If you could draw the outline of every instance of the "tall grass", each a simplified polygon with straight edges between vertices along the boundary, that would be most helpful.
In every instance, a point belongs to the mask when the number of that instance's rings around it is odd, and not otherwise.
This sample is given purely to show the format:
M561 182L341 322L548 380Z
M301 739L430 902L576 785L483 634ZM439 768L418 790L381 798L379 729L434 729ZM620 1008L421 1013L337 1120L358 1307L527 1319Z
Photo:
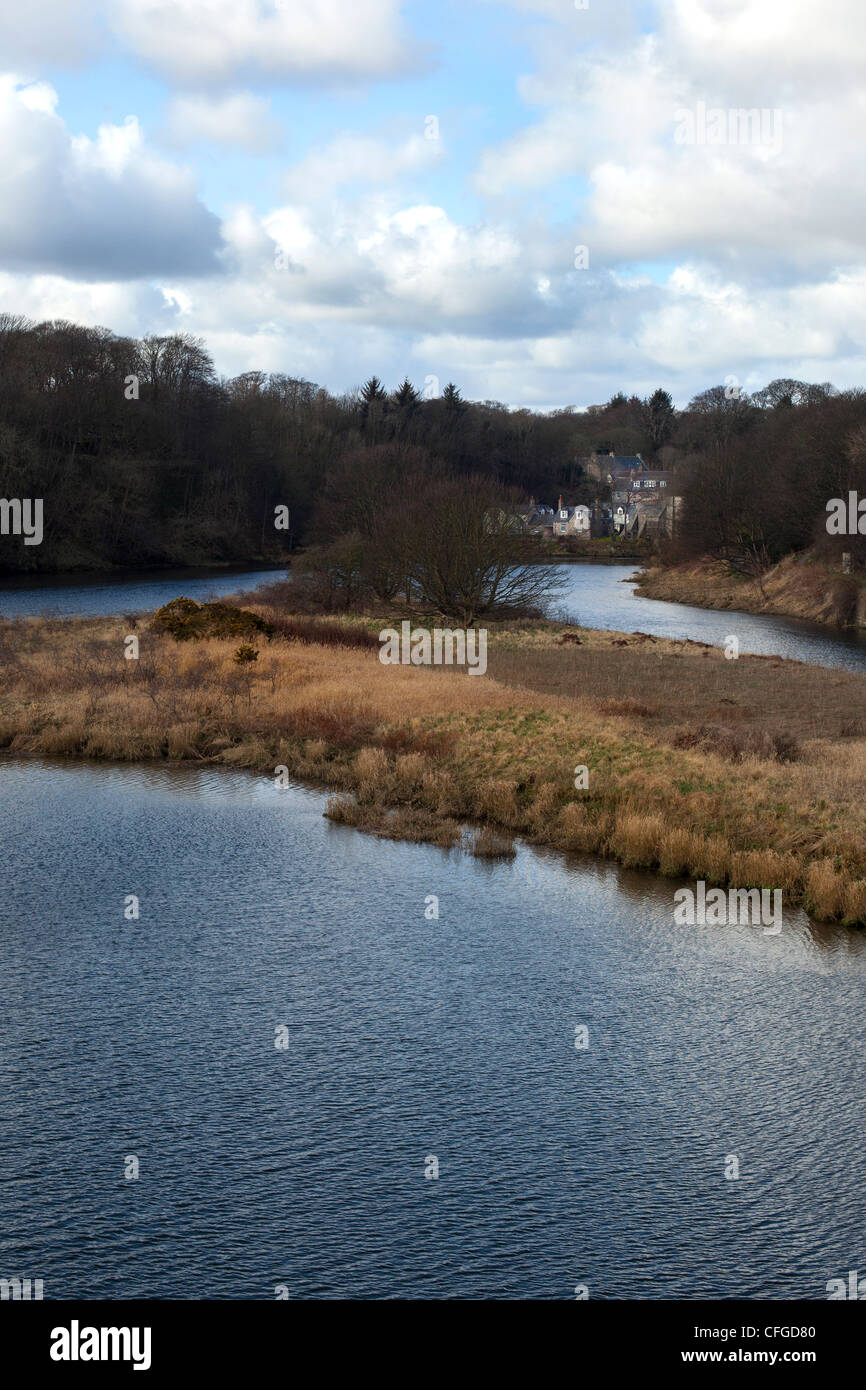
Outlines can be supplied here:
M783 663L733 663L670 643L612 645L623 638L583 632L581 645L556 643L558 629L540 624L501 629L492 639L488 675L471 679L451 669L381 665L368 643L351 645L284 634L261 644L258 660L241 669L233 662L236 640L207 638L191 644L143 631L139 661L124 660L125 622L107 619L0 623L0 747L10 754L118 759L181 759L244 767L272 776L277 765L334 790L331 818L384 835L454 845L464 824L508 841L516 834L569 851L607 855L635 868L653 868L670 877L688 874L722 886L783 888L786 905L802 901L816 917L866 922L866 823L861 812L866 781L866 740L827 734L838 707L866 694L864 677ZM748 732L769 709L781 715L780 733L797 740L797 757L785 762L772 742L676 737L683 715L672 704L680 672L689 676L687 696L696 714L733 709L730 729ZM805 690L825 707L824 734L817 738L802 705ZM600 692L616 682L618 704L601 709ZM574 787L576 764L589 768L588 789ZM722 704L719 690L735 689L736 706ZM628 702L658 707L649 718Z

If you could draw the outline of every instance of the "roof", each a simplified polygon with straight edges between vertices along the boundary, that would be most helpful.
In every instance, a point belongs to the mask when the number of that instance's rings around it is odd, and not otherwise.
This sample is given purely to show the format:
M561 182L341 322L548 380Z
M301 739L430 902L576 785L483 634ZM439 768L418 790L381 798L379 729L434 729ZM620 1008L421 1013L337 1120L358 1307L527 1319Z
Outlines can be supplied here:
M552 509L536 504L532 504L518 507L513 510L515 515L527 520L541 519L552 514Z
M606 459L608 470L612 472L618 472L634 470L641 471L645 468L644 461L638 456L613 456L607 455ZM600 456L601 459L605 459L605 456Z

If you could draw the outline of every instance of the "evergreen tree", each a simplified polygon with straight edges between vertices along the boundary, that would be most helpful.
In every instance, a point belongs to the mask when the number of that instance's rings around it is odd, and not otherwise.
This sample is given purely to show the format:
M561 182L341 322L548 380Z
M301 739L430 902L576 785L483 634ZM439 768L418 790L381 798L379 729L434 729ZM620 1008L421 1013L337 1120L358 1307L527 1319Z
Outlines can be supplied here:
M675 412L671 396L661 388L657 388L646 404L646 428L652 442L653 449L657 450L667 443L673 432L675 420Z

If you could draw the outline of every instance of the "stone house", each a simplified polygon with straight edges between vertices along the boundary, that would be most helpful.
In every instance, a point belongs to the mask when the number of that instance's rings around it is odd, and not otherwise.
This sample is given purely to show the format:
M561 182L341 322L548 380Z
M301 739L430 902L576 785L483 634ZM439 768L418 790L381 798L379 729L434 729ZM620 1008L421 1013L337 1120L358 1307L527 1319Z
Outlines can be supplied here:
M584 504L579 504L575 506L563 506L561 496L553 517L553 536L589 535L591 522L590 508Z
M672 492L674 481L672 472L664 470L649 470L643 468L639 470L630 470L627 476L623 476L618 485L618 490L623 490L633 499L650 497L654 500L659 497L665 497Z

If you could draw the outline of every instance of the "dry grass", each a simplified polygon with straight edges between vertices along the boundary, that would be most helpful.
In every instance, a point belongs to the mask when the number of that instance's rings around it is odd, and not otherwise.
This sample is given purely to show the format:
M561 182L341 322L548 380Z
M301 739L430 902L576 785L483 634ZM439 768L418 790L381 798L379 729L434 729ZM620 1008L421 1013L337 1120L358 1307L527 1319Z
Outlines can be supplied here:
M470 854L478 858L500 859L513 857L515 853L514 843L511 837L485 826L475 832L471 844Z
M585 629L563 635L579 635L581 643L565 645L540 631L524 634L520 640L503 639L490 647L489 672L504 683L546 694L576 697L601 714L626 716L639 723L644 732L679 746L718 745L718 751L739 758L748 754L790 760L800 740L819 737L856 738L866 735L863 677L857 673L809 665L773 656L741 654L737 660L727 660L721 648L687 640L677 641L638 633L626 635Z
M845 576L808 556L798 557L788 556L766 572L761 582L733 573L723 562L705 558L693 563L649 569L642 574L636 592L644 596L716 609L729 609L753 613L769 613L800 618L837 627L851 626L855 616L859 585L853 576Z
M467 823L478 828L475 846L510 846L515 833L567 850L602 854L674 877L687 874L724 886L782 888L786 905L803 902L816 917L866 922L866 740L840 734L841 722L864 707L866 677L752 657L729 663L715 648L579 630L580 642L561 642L563 627L532 622L491 631L489 674L475 678L449 668L383 666L372 649L282 637L260 644L259 659L244 669L234 664L232 639L181 643L142 631L140 660L124 660L125 622L109 619L0 623L0 745L8 754L119 759L182 759L250 768L270 776L279 765L335 791L327 813L335 821L386 836L455 845ZM575 790L575 766L589 767L589 789Z

